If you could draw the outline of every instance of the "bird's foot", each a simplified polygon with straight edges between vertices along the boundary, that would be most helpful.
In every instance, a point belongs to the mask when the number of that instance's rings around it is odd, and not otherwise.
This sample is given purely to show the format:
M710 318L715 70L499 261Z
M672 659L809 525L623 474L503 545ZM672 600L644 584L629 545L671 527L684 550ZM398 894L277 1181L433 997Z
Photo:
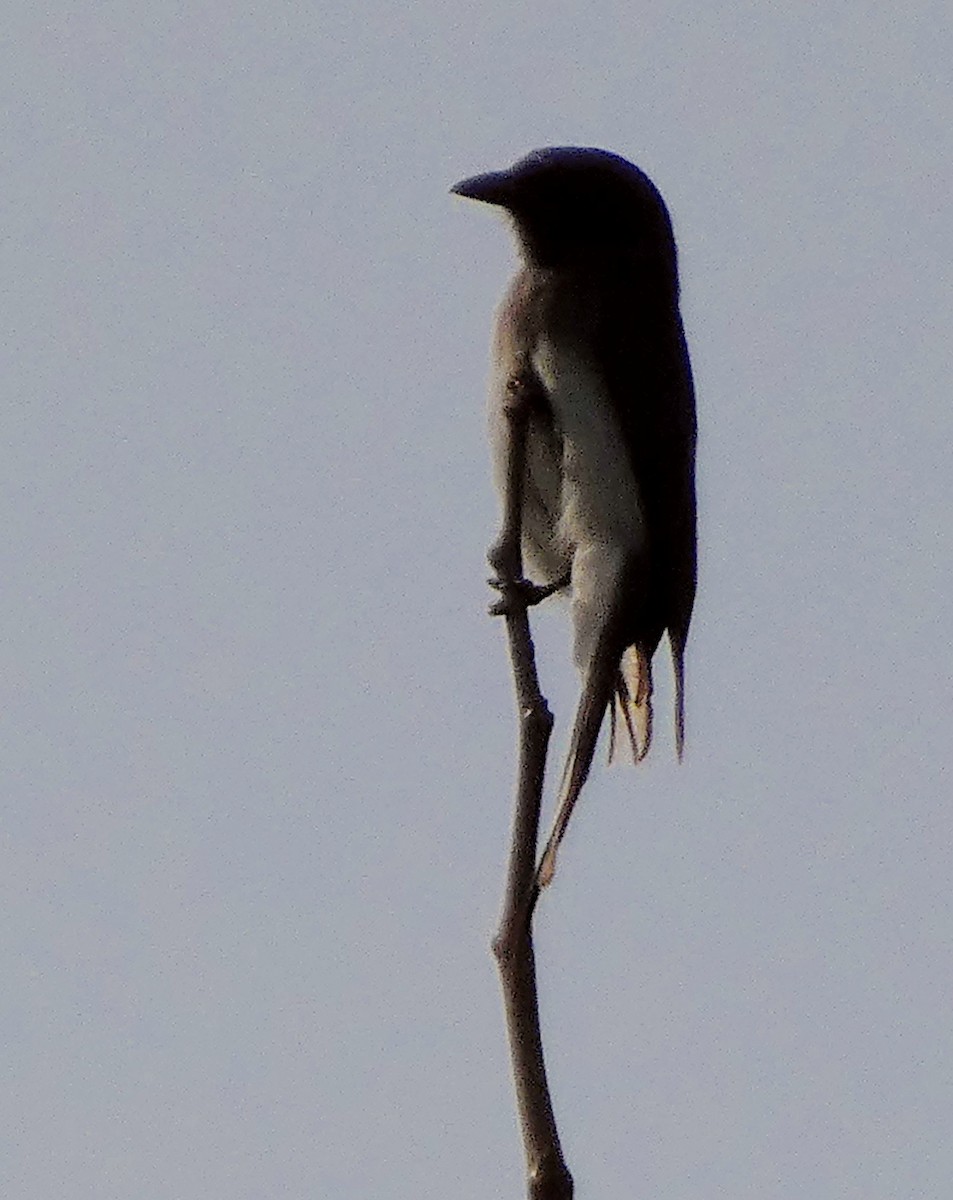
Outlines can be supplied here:
M538 604L566 586L566 580L561 579L553 583L542 585L536 584L526 578L510 579L495 577L487 580L489 585L500 593L500 598L489 607L489 614L493 616L502 616L513 615Z

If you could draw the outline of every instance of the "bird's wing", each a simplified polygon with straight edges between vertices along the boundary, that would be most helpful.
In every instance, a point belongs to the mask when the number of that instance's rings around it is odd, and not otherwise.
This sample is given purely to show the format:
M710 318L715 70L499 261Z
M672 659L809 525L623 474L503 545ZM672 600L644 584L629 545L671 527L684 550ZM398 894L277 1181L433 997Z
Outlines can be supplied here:
M684 732L684 651L693 607L696 583L696 511L694 473L696 429L694 392L691 369L675 291L647 285L634 271L606 290L610 299L599 303L592 325L593 354L604 366L607 388L638 483L648 538L648 592L644 609L633 615L632 639L650 659L663 633L669 632L676 688L675 715L676 745L680 756Z

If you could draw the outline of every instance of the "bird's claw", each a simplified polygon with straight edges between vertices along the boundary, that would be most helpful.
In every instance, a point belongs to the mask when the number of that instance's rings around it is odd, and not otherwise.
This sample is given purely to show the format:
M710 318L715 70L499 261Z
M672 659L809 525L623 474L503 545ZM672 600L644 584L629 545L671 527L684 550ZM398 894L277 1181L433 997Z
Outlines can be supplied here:
M488 585L501 593L500 598L489 607L489 614L493 616L505 616L514 614L536 605L554 593L563 584L538 585L525 578L509 579L494 577L487 580Z

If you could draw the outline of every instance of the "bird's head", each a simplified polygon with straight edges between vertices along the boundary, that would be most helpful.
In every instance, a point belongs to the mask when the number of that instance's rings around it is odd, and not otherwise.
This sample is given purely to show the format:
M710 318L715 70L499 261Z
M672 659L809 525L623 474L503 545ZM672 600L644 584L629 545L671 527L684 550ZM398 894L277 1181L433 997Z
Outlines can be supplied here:
M537 266L552 267L569 265L581 258L610 255L660 259L675 269L675 249L670 220L662 197L647 175L621 156L596 148L556 147L535 150L507 169L467 178L450 189L458 195L504 208L511 216L527 259Z

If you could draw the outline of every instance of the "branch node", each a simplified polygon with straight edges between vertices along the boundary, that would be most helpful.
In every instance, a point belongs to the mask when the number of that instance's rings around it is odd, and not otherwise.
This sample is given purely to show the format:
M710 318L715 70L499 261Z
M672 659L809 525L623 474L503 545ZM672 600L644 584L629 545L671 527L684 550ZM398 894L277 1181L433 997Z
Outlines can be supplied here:
M554 717L544 698L541 695L538 701L525 705L520 714L520 723L527 736L544 735L548 738L551 733L554 723Z

